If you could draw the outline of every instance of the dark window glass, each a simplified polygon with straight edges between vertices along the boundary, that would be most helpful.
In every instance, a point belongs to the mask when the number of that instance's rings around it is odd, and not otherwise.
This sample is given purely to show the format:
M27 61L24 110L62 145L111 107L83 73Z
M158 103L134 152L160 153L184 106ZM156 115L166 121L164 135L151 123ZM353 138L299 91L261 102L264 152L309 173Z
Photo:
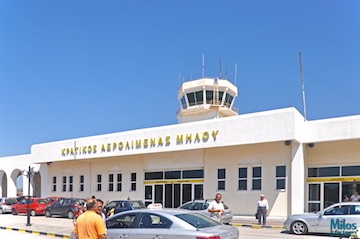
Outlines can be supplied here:
M66 183L67 179L66 181L66 176L63 176L63 183Z
M219 93L219 104L223 103L222 102L223 97L224 93L225 92L221 91Z
M131 173L131 181L136 181L136 173Z
M225 104L224 105L230 108L231 104L233 100L233 96L229 95L231 94L226 93L225 102Z
M114 182L114 174L109 174L109 182Z
M276 189L285 189L285 179L277 179L276 182Z
M145 186L145 199L147 200L151 200L152 198L152 186Z
M97 187L97 191L101 191L102 188L100 183L99 185L98 183Z
M122 181L122 174L117 174L117 181L120 182Z
M186 99L185 101L185 97L184 95L181 99L182 108L185 109L187 108Z
M239 180L238 185L238 190L247 190L247 180Z
M136 191L136 183L131 183L131 189L132 191Z
M218 190L225 190L225 181L218 181Z
M224 169L218 169L218 179L225 179L226 178L226 174L225 176L226 173L226 170Z
M203 104L203 91L199 91L195 93L196 97L196 104L198 105Z
M183 173L183 178L203 178L204 176L204 171L202 170L184 170Z
M145 175L145 180L152 180L159 179L163 179L163 172L146 172Z
M131 228L135 228L136 226L135 222L136 214L132 213L128 213L130 214L123 214L115 216L110 219L106 221L106 226L108 229L117 228L122 228L125 230Z
M84 175L80 175L80 183L84 183Z
M113 183L109 184L109 191L113 191L113 184L111 184Z
M261 179L255 179L251 180L253 181L253 186L252 190L261 190Z
M208 91L207 89L206 94L206 103L208 104L212 104L213 102L213 91Z
M56 183L57 179L56 177L53 177L53 183Z
M181 171L166 171L165 174L165 179L181 179Z
M122 191L122 183L117 183L117 191Z
M56 192L56 184L54 184L53 187L53 192Z
M356 176L360 175L360 166L343 166L342 169L342 176Z
M69 183L73 183L73 176L69 176Z
M195 96L194 92L190 92L192 93L187 93L188 103L189 101L189 106L194 106L195 104Z
M286 177L286 166L276 166L276 177Z
M308 171L308 177L325 177L336 176L340 176L340 168L338 167L323 167L321 168L309 168Z
M82 183L80 186L80 192L83 192L84 190L84 185Z
M320 201L320 184L309 184L309 201Z
M320 209L320 203L309 203L308 206L309 207L308 212L318 212Z
M239 178L247 178L247 168L239 168Z
M256 177L261 177L261 167L253 167L253 178Z
M97 181L98 183L102 181L102 175L97 175Z

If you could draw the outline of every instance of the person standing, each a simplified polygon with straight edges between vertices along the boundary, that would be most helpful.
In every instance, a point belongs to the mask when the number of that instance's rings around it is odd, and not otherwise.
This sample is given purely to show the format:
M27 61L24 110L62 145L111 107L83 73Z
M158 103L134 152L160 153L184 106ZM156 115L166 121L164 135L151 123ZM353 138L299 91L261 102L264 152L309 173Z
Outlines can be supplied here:
M263 226L264 225L266 224L266 220L267 212L269 208L269 205L267 200L264 195L265 194L261 194L260 197L260 199L257 204L257 212L258 224L261 225L261 220L262 222Z
M357 202L359 202L360 200L360 196L356 190L350 198L350 201Z
M74 227L74 233L77 239L106 239L106 228L104 222L99 214L97 214L97 209L98 205L96 200L94 199L90 199L86 201L86 212L82 213L78 218Z
M106 218L105 214L103 212L103 204L104 204L102 200L100 199L96 199L97 203L96 212L100 215L104 222L105 222Z
M218 221L219 222L221 222L221 217L224 213L224 206L222 202L221 203L222 195L221 193L217 193L214 200L210 203L208 208L208 212L210 212L210 217Z

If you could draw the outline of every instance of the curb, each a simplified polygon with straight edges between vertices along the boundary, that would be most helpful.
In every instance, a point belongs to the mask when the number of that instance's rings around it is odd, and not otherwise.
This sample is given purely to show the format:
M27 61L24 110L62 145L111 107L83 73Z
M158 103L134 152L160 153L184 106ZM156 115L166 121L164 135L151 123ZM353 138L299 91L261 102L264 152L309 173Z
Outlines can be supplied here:
M245 224L235 223L230 224L233 226L245 227L249 227L255 229L267 228L276 229L284 229L284 227L282 226L275 226L259 225Z
M23 229L7 227L0 226L0 229L7 230L16 231L25 233L29 233L37 235L42 235L55 237L60 238L64 238L69 239L70 237L69 235L65 235L50 233L38 231Z

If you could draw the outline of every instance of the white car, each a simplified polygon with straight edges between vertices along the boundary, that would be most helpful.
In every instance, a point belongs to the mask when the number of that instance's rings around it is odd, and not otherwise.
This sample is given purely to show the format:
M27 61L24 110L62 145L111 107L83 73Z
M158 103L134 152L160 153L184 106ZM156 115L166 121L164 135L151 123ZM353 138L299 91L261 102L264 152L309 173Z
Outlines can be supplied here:
M329 234L333 236L344 236L349 235L355 232L360 225L360 202L344 202L334 204L316 213L308 213L302 214L292 215L288 217L284 224L285 229L292 232L296 234L317 233L324 233Z
M208 212L208 208L210 203L213 199L209 200L196 200L188 202L177 208L182 209L190 210L198 212L207 216L210 216L210 212ZM221 223L226 224L230 224L232 220L233 216L233 215L230 209L224 204L224 208L225 210L223 215L221 215Z

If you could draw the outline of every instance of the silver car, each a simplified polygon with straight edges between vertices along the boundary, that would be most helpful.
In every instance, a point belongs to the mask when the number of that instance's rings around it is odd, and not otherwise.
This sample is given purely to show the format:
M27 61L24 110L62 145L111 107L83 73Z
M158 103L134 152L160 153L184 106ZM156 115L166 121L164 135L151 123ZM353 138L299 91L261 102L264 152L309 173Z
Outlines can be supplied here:
M13 205L17 203L19 201L15 198L9 198L5 197L1 198L0 196L0 214L5 213L11 213L12 207L11 209L12 205Z
M238 239L239 233L238 229L235 227L221 224L201 214L187 210L173 209L140 209L119 213L106 219L107 235L107 239L130 238L135 238L139 239L144 238L159 238L163 239L168 238L173 238L192 239L196 238L213 239Z
M181 209L192 210L198 212L207 216L210 216L210 212L208 212L208 208L210 203L213 199L209 200L196 200L188 202L179 207ZM224 209L225 209L224 213L221 217L221 223L226 224L228 224L232 221L233 215L230 209L224 204Z
M308 213L302 214L292 215L288 217L284 224L285 229L292 232L296 234L317 233L324 233L329 234L335 236L344 236L349 235L355 231L356 231L357 227L360 227L360 202L344 202L334 204L316 213Z

